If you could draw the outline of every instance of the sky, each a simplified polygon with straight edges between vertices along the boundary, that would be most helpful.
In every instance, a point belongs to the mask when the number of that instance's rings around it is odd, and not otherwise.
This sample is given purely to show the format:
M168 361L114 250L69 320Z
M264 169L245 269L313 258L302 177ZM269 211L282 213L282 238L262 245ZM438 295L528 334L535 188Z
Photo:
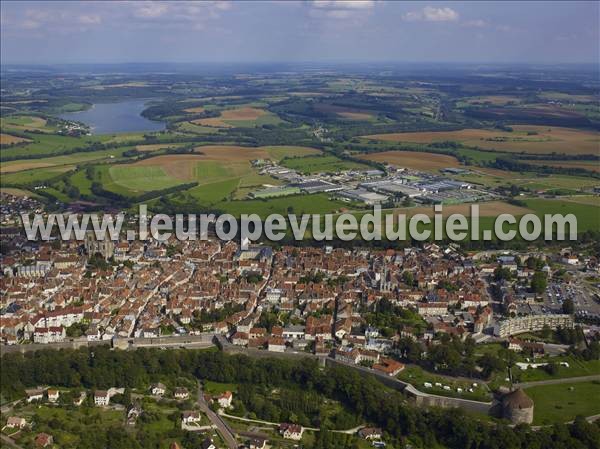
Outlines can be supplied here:
M600 13L598 2L517 2L393 2L370 0L338 1L299 1L97 2L24 2L1 0L0 43L2 63L54 64L63 63L212 62L336 62L349 61L540 63L599 63Z

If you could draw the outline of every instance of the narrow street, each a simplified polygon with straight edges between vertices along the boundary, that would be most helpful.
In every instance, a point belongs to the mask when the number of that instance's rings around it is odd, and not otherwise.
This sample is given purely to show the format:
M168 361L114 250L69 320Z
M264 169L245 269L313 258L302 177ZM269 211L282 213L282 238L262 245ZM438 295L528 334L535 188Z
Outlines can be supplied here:
M202 412L206 414L212 424L216 426L220 434L227 445L231 449L236 449L238 445L232 430L222 418L210 409L204 398L201 382L198 382L197 404L198 404Z

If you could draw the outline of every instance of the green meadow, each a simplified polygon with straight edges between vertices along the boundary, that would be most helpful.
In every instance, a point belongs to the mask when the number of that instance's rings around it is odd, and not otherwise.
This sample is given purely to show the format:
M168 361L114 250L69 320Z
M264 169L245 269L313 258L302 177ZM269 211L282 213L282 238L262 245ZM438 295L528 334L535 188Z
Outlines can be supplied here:
M525 390L534 402L534 425L544 425L556 423L563 423L573 420L577 415L590 416L600 413L600 406L598 402L600 395L600 382L596 381L588 382L566 383L531 387Z
M109 176L113 179L114 183L135 192L142 191L142 192L156 190L161 190L181 184L183 181L168 176L161 167L153 166L134 166L116 165L109 168Z
M328 156L312 156L282 159L281 164L284 166L298 171L303 173L336 172L344 170L359 169L368 169L369 166L351 161L343 160L334 156L326 155Z

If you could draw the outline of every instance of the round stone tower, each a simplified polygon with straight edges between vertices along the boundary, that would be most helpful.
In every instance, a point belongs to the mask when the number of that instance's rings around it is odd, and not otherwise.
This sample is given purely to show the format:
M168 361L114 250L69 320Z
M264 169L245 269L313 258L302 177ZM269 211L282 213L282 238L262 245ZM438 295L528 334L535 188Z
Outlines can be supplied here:
M531 424L533 420L534 406L533 400L525 394L524 390L518 389L505 395L502 400L503 417L509 420L514 424L524 423Z

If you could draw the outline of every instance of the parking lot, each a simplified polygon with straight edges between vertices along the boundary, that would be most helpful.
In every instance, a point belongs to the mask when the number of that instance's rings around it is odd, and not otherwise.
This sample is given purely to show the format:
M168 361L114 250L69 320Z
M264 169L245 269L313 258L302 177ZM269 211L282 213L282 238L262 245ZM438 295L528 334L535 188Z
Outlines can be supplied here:
M551 311L561 311L565 300L570 299L573 301L576 315L583 316L600 316L600 301L596 295L598 294L598 289L586 282L581 274L575 274L571 283L562 283L550 282L546 290L546 297L544 303L544 307Z

